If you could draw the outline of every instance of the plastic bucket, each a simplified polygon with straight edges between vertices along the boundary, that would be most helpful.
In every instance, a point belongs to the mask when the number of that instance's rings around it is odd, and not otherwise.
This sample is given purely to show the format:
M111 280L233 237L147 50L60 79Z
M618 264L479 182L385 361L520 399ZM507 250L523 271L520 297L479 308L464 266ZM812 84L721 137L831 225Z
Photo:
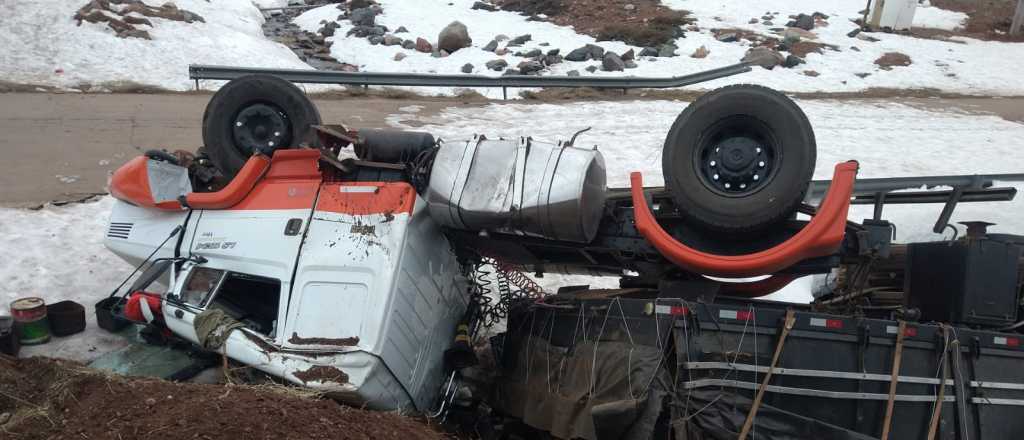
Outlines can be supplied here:
M65 300L47 306L47 313L50 324L50 330L54 336L66 336L78 333L84 330L86 326L85 315L85 309L81 304L69 300Z
M0 352L12 356L17 356L20 349L20 345L14 327L14 319L9 316L0 316Z
M110 332L117 332L132 323L121 316L121 310L123 306L121 297L108 297L95 304L95 312L98 326Z
M10 308L19 340L22 345L28 345L41 344L47 342L51 338L46 305L43 299L36 297L29 297L16 300L10 304Z

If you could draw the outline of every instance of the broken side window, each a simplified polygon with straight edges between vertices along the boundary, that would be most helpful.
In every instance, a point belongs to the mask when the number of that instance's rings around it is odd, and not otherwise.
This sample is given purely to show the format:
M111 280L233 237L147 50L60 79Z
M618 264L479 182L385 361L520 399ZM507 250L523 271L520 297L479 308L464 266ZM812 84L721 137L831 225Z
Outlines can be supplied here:
M202 267L195 267L191 272L182 292L181 300L186 303L198 307L203 307L206 303L210 296L216 289L224 277L225 271L217 269Z
M273 338L275 334L278 315L281 284L280 280L258 276L232 272L228 272L224 277L209 304L209 308L218 308L250 329Z

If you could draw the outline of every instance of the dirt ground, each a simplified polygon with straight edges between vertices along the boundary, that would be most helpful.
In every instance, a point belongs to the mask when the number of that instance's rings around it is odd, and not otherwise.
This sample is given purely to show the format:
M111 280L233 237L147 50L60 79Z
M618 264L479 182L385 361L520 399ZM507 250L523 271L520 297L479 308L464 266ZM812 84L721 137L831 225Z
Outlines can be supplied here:
M691 24L697 20L689 16L689 12L673 10L661 4L660 0L632 0L627 3L633 7L626 9L624 2L610 2L606 0L503 0L498 2L502 9L516 11L529 15L545 14L551 22L561 26L571 26L578 32L592 36L600 40L614 40L640 46L656 46L674 40L674 27Z
M115 440L144 439L363 439L430 440L446 438L443 434L422 422L392 413L369 411L346 407L297 389L278 386L213 385L168 382L163 380L117 376L92 370L74 362L40 358L17 359L0 356L0 438L16 440L108 439Z
M72 200L105 191L109 173L134 156L153 148L194 149L201 141L200 117L210 95L169 94L75 94L7 93L0 96L0 151L4 152L5 169L0 175L0 206L33 207L49 201ZM387 118L393 115L400 121L405 111L415 110L427 115L439 112L448 106L483 105L478 101L465 103L448 99L417 98L407 99L361 98L347 98L315 100L325 122L344 122L356 127L378 128L387 126ZM902 93L897 100L901 103L939 110L952 108L973 113L991 113L1012 121L1024 122L1024 98L933 97L925 93L917 95ZM535 94L535 98L516 102L563 102L576 100L695 99L700 93L686 90L648 91L627 93L572 89L556 89ZM891 93L884 91L870 91L843 96L812 94L797 97L801 99L835 98L892 101Z
M932 5L944 9L966 13L969 17L965 29L957 34L986 40L1009 41L1024 41L1024 34L1012 36L1008 34L1014 12L1017 4L1017 0L931 0Z

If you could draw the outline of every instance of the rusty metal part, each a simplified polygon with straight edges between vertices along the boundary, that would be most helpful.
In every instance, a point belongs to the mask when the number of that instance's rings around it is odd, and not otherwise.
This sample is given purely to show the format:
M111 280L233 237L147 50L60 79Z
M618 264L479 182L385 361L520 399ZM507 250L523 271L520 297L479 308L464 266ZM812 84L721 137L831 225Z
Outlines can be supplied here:
M342 384L347 383L349 378L347 374L338 368L330 366L317 365L303 371L296 371L293 375L304 383L314 382L329 383L327 382Z
M288 342L292 344L301 345L318 345L341 346L354 346L359 344L359 337L335 338L311 337L301 337L296 333L294 331Z

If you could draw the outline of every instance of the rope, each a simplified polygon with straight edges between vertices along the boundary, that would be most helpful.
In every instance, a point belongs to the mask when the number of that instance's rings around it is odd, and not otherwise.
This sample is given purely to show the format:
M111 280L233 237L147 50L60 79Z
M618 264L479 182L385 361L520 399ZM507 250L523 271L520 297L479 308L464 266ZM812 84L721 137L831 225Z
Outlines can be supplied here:
M747 417L737 440L745 440L749 434L753 423L767 387L774 373L786 339L795 322L795 315L793 310L789 309L786 313L784 322L780 337L775 350L770 367L761 384L758 388L758 390Z

